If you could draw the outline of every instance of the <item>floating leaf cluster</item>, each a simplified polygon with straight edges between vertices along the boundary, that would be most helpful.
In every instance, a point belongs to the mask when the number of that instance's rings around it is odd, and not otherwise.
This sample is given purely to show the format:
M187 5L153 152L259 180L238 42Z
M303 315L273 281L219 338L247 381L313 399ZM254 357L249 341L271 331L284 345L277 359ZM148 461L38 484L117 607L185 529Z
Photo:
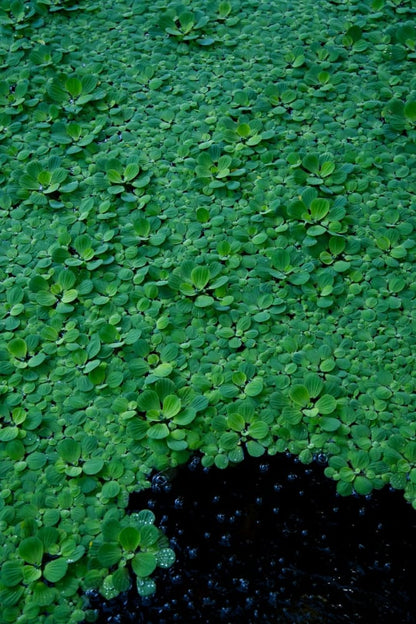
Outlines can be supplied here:
M404 491L405 498L416 508L415 378L414 374L416 83L413 74L416 41L414 0L324 0L314 3L227 1L107 0L0 0L0 397L0 524L3 561L0 573L2 622L25 624L79 623L88 613L87 589L112 597L128 588L133 578L142 596L154 592L153 570L173 564L174 556L151 511L126 515L129 494L149 485L150 471L174 468L199 451L204 466L223 468L251 456L289 451L308 464L319 452L328 458L326 472L342 495L367 494L386 485Z

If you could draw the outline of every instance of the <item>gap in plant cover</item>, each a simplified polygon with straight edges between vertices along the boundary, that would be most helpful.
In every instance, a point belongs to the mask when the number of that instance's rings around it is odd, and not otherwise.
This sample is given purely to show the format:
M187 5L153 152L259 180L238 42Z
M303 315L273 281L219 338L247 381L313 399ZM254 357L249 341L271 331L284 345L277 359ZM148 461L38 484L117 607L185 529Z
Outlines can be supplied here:
M365 497L341 497L327 484L322 472L323 456L307 467L290 456L280 455L270 458L250 458L226 471L202 468L197 457L187 466L178 469L172 480L162 473L154 473L151 490L130 496L129 512L146 507L155 510L178 556L173 568L156 573L157 593L152 597L138 598L134 590L108 602L92 595L92 604L97 610L99 624L198 622L215 622L333 624L374 622L388 624L396 619L402 623L413 624L416 604L412 583L416 572L414 537L416 522L412 508L397 492L384 490Z

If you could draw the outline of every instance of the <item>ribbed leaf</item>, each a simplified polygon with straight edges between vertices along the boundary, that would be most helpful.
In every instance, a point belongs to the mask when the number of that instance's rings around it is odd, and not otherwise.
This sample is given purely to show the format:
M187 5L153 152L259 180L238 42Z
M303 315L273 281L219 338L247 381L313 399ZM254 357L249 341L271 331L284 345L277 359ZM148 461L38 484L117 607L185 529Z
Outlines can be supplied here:
M328 394L324 394L317 402L315 405L318 410L320 414L326 415L334 412L337 406L337 401L333 396Z
M117 563L120 559L122 555L121 549L117 544L113 543L105 543L100 546L97 555L99 561L104 567L109 568Z
M71 77L66 79L65 84L65 88L73 98L77 97L81 94L83 89L81 81L77 78L75 77Z
M191 280L195 287L199 290L203 289L209 281L210 277L210 272L208 268L202 266L198 266L193 269L191 273Z
M120 543L123 548L128 551L135 551L140 543L140 539L141 535L138 529L134 527L124 527L118 537Z
M181 407L181 402L180 398L174 395L167 395L163 401L163 409L162 407L163 415L167 418L173 418L180 411Z
M35 537L28 537L20 543L18 551L23 560L33 565L40 565L41 561L42 561L44 549L43 544L39 538Z
M157 563L155 556L151 553L147 552L139 552L132 560L132 566L133 570L137 576L141 577L145 577L150 575L155 570Z
M58 558L47 563L44 569L43 574L44 578L48 581L52 583L56 583L64 577L67 571L68 567L67 561L63 558Z

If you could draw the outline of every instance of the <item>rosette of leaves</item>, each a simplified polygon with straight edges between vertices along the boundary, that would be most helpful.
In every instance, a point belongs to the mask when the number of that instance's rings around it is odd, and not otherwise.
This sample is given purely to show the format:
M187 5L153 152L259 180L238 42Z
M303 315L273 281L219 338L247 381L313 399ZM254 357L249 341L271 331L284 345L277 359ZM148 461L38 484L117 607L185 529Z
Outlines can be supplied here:
M131 421L128 430L135 439L147 439L153 451L159 454L171 451L185 451L189 445L189 438L188 431L192 429L191 425L199 412L207 407L208 401L203 395L196 395L188 390L182 389L175 392L175 385L171 380L163 376L165 372L164 367L168 367L165 371L172 370L171 365L161 363L153 371L153 377L161 376L150 388L146 388L139 396L137 400L137 407L143 419Z
M31 1L28 2L23 0L12 0L11 2L7 0L1 0L0 5L0 25L11 26L15 31L20 31L28 27L36 15L36 10L35 3Z
M154 216L147 217L143 216L139 216L122 228L122 233L121 240L124 245L136 245L140 241L141 248L148 250L149 255L156 255L158 250L165 242L170 232L167 227L161 227L162 222L158 217ZM157 294L154 288L148 284L143 290L143 294L147 297L153 297L153 294Z
M297 154L291 154L288 159L293 171L293 179L297 184L302 185L319 186L321 190L330 195L342 190L349 174L354 171L355 166L351 163L346 163L339 165L336 163L332 154L327 153L319 155L317 154L309 153L301 159Z
M59 157L53 156L44 164L38 161L34 160L28 163L25 173L19 179L20 186L19 195L27 203L38 205L40 206L49 204L53 207L61 207L62 203L59 201L61 193L70 193L78 187L78 183L76 180L66 181L69 176L69 171L61 166L61 161Z
M346 198L342 196L337 197L334 201L324 197L320 197L315 187L306 187L298 199L290 203L286 210L288 217L303 222L306 234L310 237L316 239L324 234L328 234L336 236L345 233L347 229L347 224L345 220L346 212L345 208Z
M29 81L24 78L19 79L15 81L10 78L0 82L0 105L5 113L14 116L21 112L26 98L29 85Z
M132 578L136 578L136 586L140 596L150 596L156 589L156 582L150 577L157 567L168 568L175 562L175 553L169 546L168 538L155 525L155 515L149 510L143 510L137 513L131 514L128 521L119 522L116 518L107 520L102 526L102 535L91 546L91 554L98 569L103 568L105 575L101 582L100 591L107 600L130 588ZM87 576L84 582L85 589L89 587L90 583L94 583L94 575Z
M216 298L220 298L221 305L228 305L233 301L233 297L227 294L227 284L229 279L227 275L221 275L222 267L219 263L208 266L197 265L190 261L186 261L182 264L180 269L174 271L168 282L170 288L188 297L192 298L196 307L201 308L208 308L216 304Z
M263 419L250 414L251 409L247 415L247 411L243 410L243 412L233 412L227 418L227 425L231 430L231 434L224 433L220 438L220 443L224 448L228 446L228 456L231 461L240 461L239 457L242 457L239 451L234 448L229 449L231 442L235 440L235 431L238 435L237 449L243 444L250 456L257 457L262 456L272 441L270 424ZM247 396L252 396L252 392L258 392L259 388L255 388L256 378L251 381L247 391Z
M310 373L305 376L304 384L294 384L290 389L288 395L282 393L272 395L272 403L274 407L280 407L281 411L278 422L289 429L294 428L302 422L306 423L310 432L314 433L317 429L325 432L332 433L338 431L342 426L342 421L335 416L338 405L338 401L333 394L325 391L325 384L321 377L316 373Z
M370 434L369 428L364 425L354 425L356 435L360 429L359 435L364 437L367 443L365 448L354 448L350 449L343 455L336 455L328 459L328 466L325 470L325 474L337 482L336 490L342 496L350 496L354 491L358 494L366 496L370 494L374 489L380 489L385 485L386 479L382 476L388 472L388 463L382 460L380 455L375 449L371 449ZM403 461L403 457L395 451L393 451L396 461ZM404 483L399 487L405 487Z
M102 88L97 88L98 80L96 76L88 75L67 75L63 74L56 77L51 80L47 88L47 92L52 101L60 105L68 113L74 115L79 113L83 107L92 102L95 102L104 98L107 92Z
M206 46L212 45L216 40L210 36L207 36L206 28L210 20L208 16L197 10L193 11L183 5L179 5L176 9L169 9L159 18L159 26L169 35L173 37L178 41L182 42L194 42L199 45Z
M223 151L239 153L246 155L252 154L255 150L251 149L265 141L272 139L275 135L275 131L271 129L263 131L263 122L259 119L254 119L247 122L237 122L230 118L225 118L221 124L222 128L221 137L228 144Z
M284 59L290 68L296 69L303 66L305 62L305 49L301 46L299 46L289 51L285 54Z
M84 590L98 587L103 596L109 599L128 589L134 577L139 595L146 596L155 591L156 585L151 576L156 567L168 568L175 562L175 555L165 535L155 525L155 516L150 510L143 510L120 522L114 514L103 522L99 537L89 543L89 566L85 565L86 548L54 526L46 525L36 531L33 522L25 520L26 537L20 540L17 550L2 566L0 572L0 589L4 607L18 616L20 601L25 595L26 607L39 615L46 608L59 617L58 597L60 593L74 600L74 605L80 608L82 600L76 600L76 594L81 582ZM77 611L81 616L76 621L82 620L82 611Z
M36 65L40 67L46 67L52 65L57 65L60 61L62 57L62 51L55 50L51 47L44 44L42 44L32 50L29 56L30 60Z
M55 613L55 606L58 614L59 608L56 604L60 592L66 592L74 598L74 606L79 607L81 602L74 595L79 585L73 573L77 563L82 558L85 552L85 548L67 536L66 532L47 523L39 529L30 514L22 522L22 530L17 529L20 539L17 548L3 564L0 573L0 589L3 601L4 615L8 609L18 618L20 610L21 598L25 598L24 610L29 609L39 616L46 607Z
M292 106L298 97L298 92L292 88L284 81L280 81L278 84L268 85L265 90L265 95L267 99L273 107L273 113L280 116L281 114L285 118L289 119L292 112Z
M386 121L395 132L404 133L413 130L416 126L416 97L411 97L404 102L400 99L397 98L390 100L382 112L382 115Z
M111 195L118 195L122 193L133 193L137 195L143 194L143 189L149 184L151 177L151 173L143 170L137 158L127 162L124 167L121 163L119 159L110 159L107 164L107 178L111 185L108 191Z
M218 145L213 145L206 151L204 151L198 156L195 171L196 178L202 187L203 192L207 194L212 194L215 190L224 188L231 191L237 190L240 186L238 178L242 176L246 173L246 169L240 166L240 161L227 154L221 154L221 149Z
M100 122L95 120L94 125L81 123L74 121L65 122L59 121L52 126L51 138L59 145L68 145L66 152L67 155L73 155L82 152L83 148L89 145L94 141L104 125L104 122Z
M309 87L308 92L309 97L322 99L324 98L332 100L336 97L335 90L335 86L339 84L342 80L342 77L336 73L331 73L323 68L321 64L315 64L310 66L304 76L305 82Z
M230 412L228 416L217 414L211 419L209 431L204 435L201 448L203 453L202 464L206 466L214 465L221 469L227 468L230 463L238 463L244 459L244 450L253 457L258 457L264 454L272 442L271 427L271 419L265 415L261 418L256 415L255 402L251 397L258 396L264 388L261 378L255 377L246 384L246 398L237 400L230 408ZM223 384L219 390L224 397L230 396L231 384Z
M405 59L416 59L416 29L413 22L404 22L397 27L391 30L392 38L394 45L390 46L389 52L389 56L393 62L399 62Z

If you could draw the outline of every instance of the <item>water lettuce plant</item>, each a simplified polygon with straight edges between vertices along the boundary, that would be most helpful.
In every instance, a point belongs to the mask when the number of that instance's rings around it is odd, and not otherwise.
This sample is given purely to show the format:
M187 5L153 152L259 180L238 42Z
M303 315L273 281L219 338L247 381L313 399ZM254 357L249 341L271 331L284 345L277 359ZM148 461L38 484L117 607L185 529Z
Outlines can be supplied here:
M134 584L143 596L155 591L153 570L173 564L175 555L158 525L157 509L126 513L130 494L149 486L151 470L170 471L199 452L203 465L224 469L248 456L289 452L308 464L318 456L326 458L325 474L335 481L339 495L368 494L385 486L400 490L416 508L416 445L414 356L415 244L414 186L416 81L412 78L415 42L413 0L330 1L290 6L286 2L218 1L119 0L97 4L89 0L0 0L0 226L0 528L2 555L0 574L1 621L7 623L74 623L95 618L88 608L89 589L110 598Z

